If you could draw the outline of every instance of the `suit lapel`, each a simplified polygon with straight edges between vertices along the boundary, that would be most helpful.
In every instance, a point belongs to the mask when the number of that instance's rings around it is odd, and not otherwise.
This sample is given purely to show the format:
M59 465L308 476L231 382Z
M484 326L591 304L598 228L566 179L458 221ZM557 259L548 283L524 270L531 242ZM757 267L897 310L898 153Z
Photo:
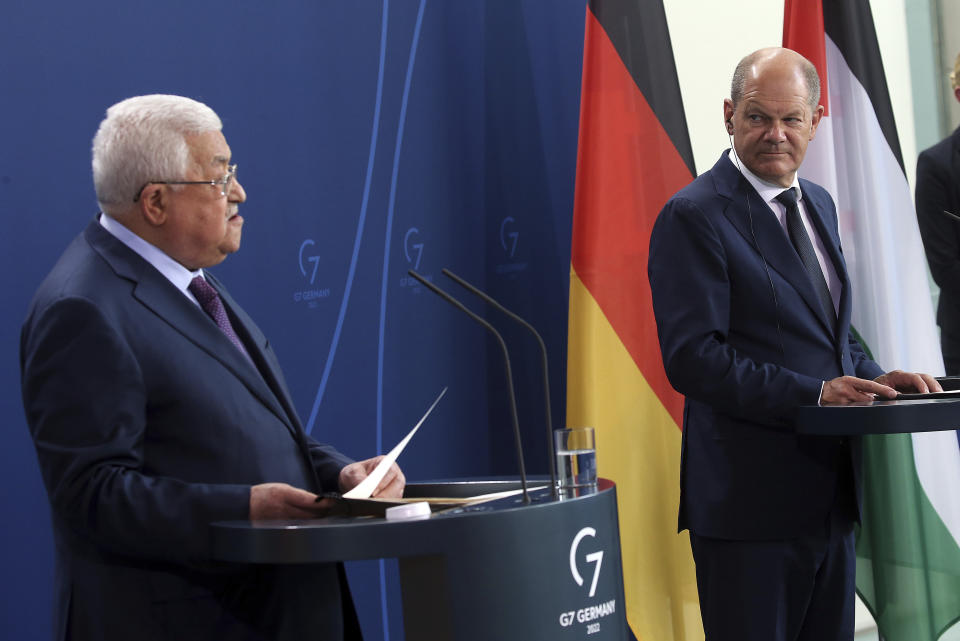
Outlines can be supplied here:
M288 420L284 422L289 427L307 462L317 491L323 487L316 470L311 461L310 449L305 432L286 387L280 367L266 338L256 325L230 295L219 281L210 272L204 272L207 279L219 293L236 332L247 347L249 354L256 364L262 377L260 380L268 385L271 392L270 399L280 403Z
M303 428L288 392L281 370L266 337L215 277L206 271L207 279L219 293L233 325L248 349L273 396L280 404L297 432L302 433Z
M212 358L219 362L245 385L252 395L272 411L288 428L293 436L297 437L298 423L295 413L287 411L280 403L265 381L244 356L229 340L209 317L171 284L163 275L141 257L101 227L95 219L86 229L86 238L91 245L111 266L119 276L135 283L133 297ZM263 360L261 345L256 345L258 356ZM244 330L249 336L249 330L244 326ZM221 287L217 284L218 291L222 291Z
M834 323L828 319L811 282L797 253L775 215L734 165L725 157L726 152L715 165L713 171L717 193L729 201L724 210L724 215L752 247L759 252L768 265L775 270L796 290L826 331L832 336L834 332Z

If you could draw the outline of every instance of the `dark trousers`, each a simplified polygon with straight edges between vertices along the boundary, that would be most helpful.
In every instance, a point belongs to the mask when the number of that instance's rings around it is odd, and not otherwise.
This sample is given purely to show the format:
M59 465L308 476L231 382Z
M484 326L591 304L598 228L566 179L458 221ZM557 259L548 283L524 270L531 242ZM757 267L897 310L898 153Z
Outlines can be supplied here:
M690 533L706 641L852 641L854 636L855 562L853 523L848 511L835 509L821 532L784 541L749 541L714 539Z

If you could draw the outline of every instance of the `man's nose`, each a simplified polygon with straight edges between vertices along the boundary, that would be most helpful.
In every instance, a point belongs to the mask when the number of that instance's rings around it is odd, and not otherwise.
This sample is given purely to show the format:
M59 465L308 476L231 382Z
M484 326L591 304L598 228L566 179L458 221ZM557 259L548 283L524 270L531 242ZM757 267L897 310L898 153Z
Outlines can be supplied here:
M767 129L765 133L765 139L772 142L781 142L785 140L785 135L784 133L785 129L782 123L778 122L773 122Z
M228 193L228 198L230 202L237 202L241 203L246 201L246 194L244 189L238 179L231 180L229 195Z

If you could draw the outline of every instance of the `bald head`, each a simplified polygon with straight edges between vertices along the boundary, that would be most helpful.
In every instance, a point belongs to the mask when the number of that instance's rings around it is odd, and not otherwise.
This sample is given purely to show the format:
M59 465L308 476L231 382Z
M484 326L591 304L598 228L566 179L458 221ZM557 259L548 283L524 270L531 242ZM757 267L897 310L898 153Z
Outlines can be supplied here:
M820 95L820 80L815 67L810 61L795 51L779 47L771 47L756 51L743 58L735 69L731 86L731 100L735 109L742 99L747 82L752 79L756 79L763 75L774 75L786 78L794 74L802 77L807 90L806 101L811 109L815 109L819 103Z

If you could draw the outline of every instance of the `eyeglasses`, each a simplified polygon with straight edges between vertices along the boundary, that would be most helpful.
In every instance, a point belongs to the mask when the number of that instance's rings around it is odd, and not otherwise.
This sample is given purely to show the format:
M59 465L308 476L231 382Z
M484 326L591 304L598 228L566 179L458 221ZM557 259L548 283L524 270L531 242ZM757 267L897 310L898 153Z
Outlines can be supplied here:
M132 202L137 202L142 194L143 190L149 185L154 184L182 185L205 185L220 186L220 196L227 196L231 190L236 181L237 173L237 164L233 164L228 166L227 174L217 180L201 181L149 181L140 188Z

